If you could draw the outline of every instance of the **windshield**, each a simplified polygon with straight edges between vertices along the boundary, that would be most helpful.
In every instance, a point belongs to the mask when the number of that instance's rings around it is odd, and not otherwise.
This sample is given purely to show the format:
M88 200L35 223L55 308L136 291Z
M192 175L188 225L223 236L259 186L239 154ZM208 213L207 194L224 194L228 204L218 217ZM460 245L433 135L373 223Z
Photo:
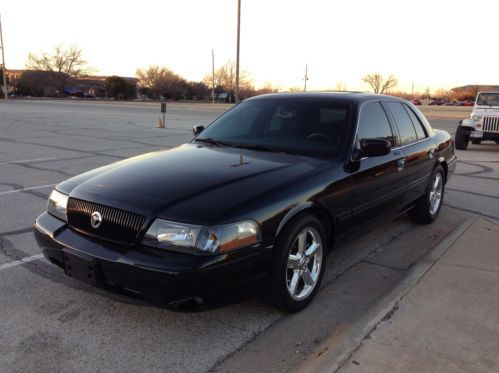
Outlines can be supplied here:
M490 106L499 106L499 92L495 93L480 93L477 98L477 105Z
M238 105L215 121L194 140L214 143L226 146L246 147L251 149L265 151L279 151L288 153L324 157L338 157L343 144L350 112L349 105L321 101L282 99L262 99L246 101Z

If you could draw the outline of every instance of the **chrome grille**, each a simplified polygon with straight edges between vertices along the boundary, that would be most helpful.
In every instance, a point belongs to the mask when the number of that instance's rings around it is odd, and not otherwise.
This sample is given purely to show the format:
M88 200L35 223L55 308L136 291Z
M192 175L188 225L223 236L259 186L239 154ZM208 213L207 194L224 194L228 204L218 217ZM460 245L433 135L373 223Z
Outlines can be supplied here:
M73 198L69 198L67 208L68 225L72 228L89 235L124 244L132 244L136 242L140 229L145 221L145 217L140 215L129 212L119 209L113 208L90 202ZM94 229L91 224L91 215L96 211L100 213L102 217L102 222L100 226Z
M483 123L482 127L483 131L490 132L499 132L499 117L495 117L487 116L483 118Z

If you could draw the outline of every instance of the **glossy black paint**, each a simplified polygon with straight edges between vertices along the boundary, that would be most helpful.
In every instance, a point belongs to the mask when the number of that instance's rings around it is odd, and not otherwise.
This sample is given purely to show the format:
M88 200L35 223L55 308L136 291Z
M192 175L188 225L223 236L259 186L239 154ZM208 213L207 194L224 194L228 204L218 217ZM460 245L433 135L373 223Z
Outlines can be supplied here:
M61 265L61 250L66 247L96 258L103 273L103 283L130 289L149 299L171 300L176 298L217 293L227 287L267 277L273 252L272 246L281 229L296 215L305 211L316 214L323 223L331 239L365 223L383 215L394 216L408 209L423 194L433 168L442 163L448 178L455 168L454 146L449 133L432 130L425 118L415 109L428 134L428 138L406 146L395 145L383 152L378 149L379 157L356 157L355 133L360 110L365 103L375 101L405 101L386 96L352 93L342 94L323 93L319 94L276 94L257 97L250 100L323 100L351 105L353 114L348 123L346 144L339 158L334 160L221 146L193 141L173 149L146 154L96 169L72 178L57 185L57 190L72 197L133 212L147 216L138 240L133 247L125 247L94 239L72 230L63 222L44 212L35 223L36 237L46 256L57 265ZM216 225L251 219L261 224L262 242L258 247L245 248L227 254L204 257L169 252L140 245L140 239L155 218L201 225ZM390 116L390 123L396 130L396 124Z

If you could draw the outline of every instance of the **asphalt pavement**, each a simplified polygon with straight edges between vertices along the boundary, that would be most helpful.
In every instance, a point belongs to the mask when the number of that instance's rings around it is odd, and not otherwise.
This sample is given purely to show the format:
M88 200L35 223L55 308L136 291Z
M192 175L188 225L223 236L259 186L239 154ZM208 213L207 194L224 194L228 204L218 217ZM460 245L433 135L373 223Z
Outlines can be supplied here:
M203 312L179 312L153 307L140 301L81 285L65 277L61 271L43 259L31 233L32 221L46 208L46 200L54 184L81 172L135 155L176 146L192 138L192 125L209 123L227 109L228 105L194 104L169 104L165 129L156 128L159 115L159 103L138 103L36 100L12 101L0 102L0 323L0 367L7 372L128 371L156 372L165 371L280 371L297 369L333 331L341 337L354 321L369 313L373 306L406 276L411 267L462 223L473 217L499 218L499 148L496 144L471 145L467 151L458 153L459 161L456 174L449 183L444 207L438 221L427 227L415 226L405 217L373 227L367 232L340 243L329 256L323 288L309 308L296 315L284 315L254 298ZM428 114L434 127L454 131L458 116L466 117L467 113L432 109Z

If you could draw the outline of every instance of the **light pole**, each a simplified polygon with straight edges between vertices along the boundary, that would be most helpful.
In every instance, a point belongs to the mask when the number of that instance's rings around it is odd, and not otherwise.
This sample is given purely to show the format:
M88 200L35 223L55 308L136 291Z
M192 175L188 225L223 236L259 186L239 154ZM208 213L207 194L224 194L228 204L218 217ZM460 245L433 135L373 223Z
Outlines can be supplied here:
M308 75L308 64L306 64L304 79L304 92L308 91L307 90L307 81L309 80Z
M6 70L5 63L4 50L3 37L1 19L1 15L0 18L0 44L2 51L2 73L3 77L4 97L6 101L8 98L7 86L6 81Z
M239 90L239 66L240 44L240 14L241 0L238 0L237 17L237 42L236 63L236 87L235 98L235 102L237 105L240 101Z

